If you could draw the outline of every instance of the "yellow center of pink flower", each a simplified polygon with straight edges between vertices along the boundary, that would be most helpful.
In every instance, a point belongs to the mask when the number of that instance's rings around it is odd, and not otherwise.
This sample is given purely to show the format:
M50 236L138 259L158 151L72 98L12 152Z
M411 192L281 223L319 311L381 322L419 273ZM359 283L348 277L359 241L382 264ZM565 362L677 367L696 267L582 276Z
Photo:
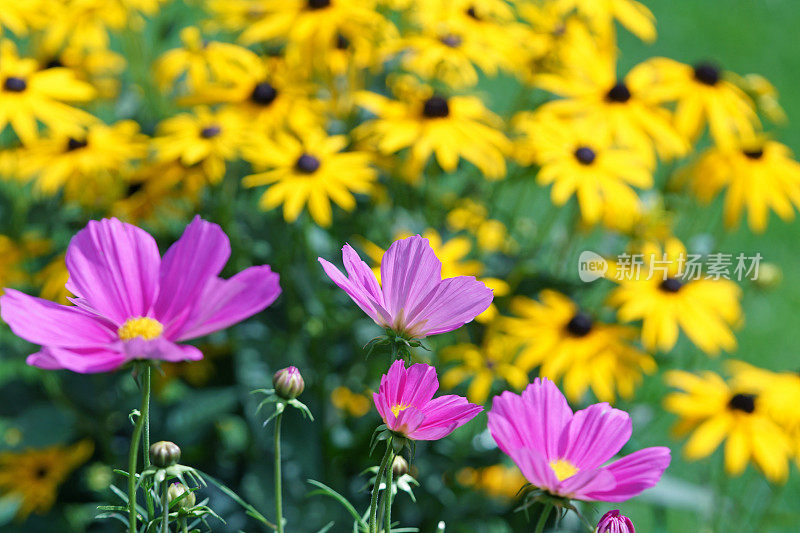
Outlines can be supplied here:
M557 477L558 481L562 481L574 475L578 472L578 468L573 465L570 461L562 459L550 461L550 466Z
M163 325L159 322L151 318L145 317L129 318L118 330L119 339L126 341L136 338L141 338L147 340L152 340L157 338L163 333Z
M396 417L398 416L400 412L410 407L410 405L403 404L399 404L391 407L391 411L394 415Z

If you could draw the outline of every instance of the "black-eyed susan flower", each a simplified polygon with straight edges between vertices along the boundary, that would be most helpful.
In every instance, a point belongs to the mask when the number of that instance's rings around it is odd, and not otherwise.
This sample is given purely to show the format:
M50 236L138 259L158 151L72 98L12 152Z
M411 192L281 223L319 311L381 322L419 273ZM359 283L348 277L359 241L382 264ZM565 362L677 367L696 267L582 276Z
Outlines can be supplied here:
M783 483L788 475L788 461L791 451L790 441L784 430L774 421L766 410L761 398L754 389L733 386L715 373L707 371L699 375L683 371L669 371L665 377L667 384L679 390L667 395L664 400L664 408L679 416L680 420L674 429L678 435L692 433L683 451L688 460L697 460L707 457L725 441L725 471L732 476L742 474L749 461L753 461L771 482Z
M41 22L43 11L43 3L39 0L32 0L23 3L16 0L0 0L0 34L7 30L18 36L22 36L28 33L32 26L38 27Z
M746 211L750 230L760 233L766 229L770 211L774 211L784 221L793 220L796 208L800 208L800 164L794 160L789 147L772 140L761 139L737 143L737 148L728 150L718 147L709 148L700 158L680 175L679 179L687 181L690 189L702 202L709 203L724 189L725 193L723 217L725 225L730 228L737 226Z
M154 64L154 74L157 81L162 88L173 86L177 80L185 76L185 83L189 90L199 89L212 82L225 82L246 74L250 66L258 62L256 54L246 48L230 43L205 40L197 27L190 26L181 30L180 35L182 46L165 52Z
M74 470L83 464L91 457L94 447L90 441L82 441L71 446L58 445L40 449L27 449L19 452L7 451L0 453L0 490L4 493L20 499L20 505L17 511L17 518L23 520L33 513L45 513L52 507L56 500L58 488Z
M422 234L442 264L442 277L447 278L463 276L469 276L477 278L493 291L494 297L500 297L508 295L510 291L509 285L501 279L481 276L485 270L485 265L479 260L466 258L472 253L472 242L466 236L456 236L445 241L436 230L429 228ZM376 265L373 270L379 282L381 278L380 266L385 250L371 242L364 240L365 252ZM475 318L480 322L489 323L499 314L496 306L493 302L487 309ZM400 232L395 235L395 240L410 237L413 233L407 232Z
M737 344L732 328L742 322L741 289L729 279L708 279L703 272L694 271L684 245L677 239L671 238L664 244L663 251L657 243L646 243L640 248L638 266L631 253L628 263L618 262L608 277L620 285L609 296L609 302L618 308L618 318L624 322L642 321L642 343L647 350L670 351L678 340L679 332L683 331L693 344L709 355L716 355L722 350L733 351Z
M278 132L273 139L258 139L244 149L244 156L258 168L268 169L264 172L247 176L242 180L246 187L269 186L261 197L260 207L266 211L282 204L284 217L287 222L295 221L305 206L316 223L322 226L330 226L332 219L331 201L346 211L352 211L357 204L353 193L369 194L377 178L377 172L371 165L372 158L369 153L361 151L343 151L347 145L347 138L341 135L329 136L322 130L311 128L296 136L286 132Z
M14 43L3 39L0 43L0 132L9 124L23 144L31 143L39 137L39 128L37 120L42 122L51 130L70 133L80 132L81 126L94 122L95 118L86 112L64 102L84 102L90 100L95 94L95 90L88 84L77 79L72 71L66 68L55 68L40 70L36 59L19 57Z
M479 98L472 96L447 96L435 93L432 87L399 81L392 86L398 99L394 100L373 92L362 92L356 95L356 103L378 117L357 127L354 134L380 153L386 155L408 148L407 161L402 173L405 178L416 183L431 155L446 172L453 172L462 158L477 166L486 178L495 179L503 177L506 171L505 155L510 149L510 142L501 130L502 120L486 108Z
M52 195L63 189L67 199L89 205L115 198L121 185L119 178L132 170L133 166L147 154L146 136L140 133L138 124L133 121L121 121L110 126L98 122L88 127L85 131L70 135L63 133L54 133L37 141L21 151L19 158L18 171L21 178L34 181L36 189L47 195Z
M477 469L470 467L463 467L456 474L456 481L463 486L480 490L493 497L509 500L514 500L527 481L518 468L501 464L497 464Z
M726 148L736 147L738 139L753 137L758 121L753 103L743 90L727 79L727 74L716 64L709 62L700 62L692 66L658 56L643 62L631 71L630 77L657 101L677 101L674 123L679 132L691 141L697 141L707 122L711 134L717 145Z
M727 77L736 85L740 88L752 99L755 104L757 109L765 115L769 121L778 124L784 124L788 121L786 114L779 102L779 94L775 86L767 79L763 75L752 73L741 76L731 72L726 72Z
M543 290L538 301L525 297L515 297L510 305L514 316L501 318L500 326L507 334L519 340L523 345L517 362L522 368L528 370L539 366L539 375L555 380L563 380L563 387L567 397L576 402L583 400L587 391L591 390L600 401L614 402L617 396L631 399L644 374L652 374L656 369L656 364L652 357L633 346L637 332L634 328L600 322L584 311L564 295L552 290Z
M199 106L191 113L182 113L161 122L156 130L158 134L152 141L156 161L163 162L179 161L184 167L200 166L211 184L216 183L224 176L227 162L237 158L246 139L246 124L241 114L226 106L214 112L205 106Z
M592 120L597 128L606 129L615 144L635 150L652 166L655 152L665 160L685 154L689 147L687 140L673 127L671 115L667 109L659 106L651 83L640 76L634 76L635 69L625 77L618 77L616 70L617 57L615 47L600 43L587 34L579 34L581 39L565 50L564 66L557 74L544 73L536 77L536 85L564 98L546 103L539 110L570 118L583 117Z
M330 396L331 402L336 408L352 417L361 417L368 413L371 407L370 399L368 395L354 392L346 386L339 386L332 391Z
M51 248L50 242L33 234L27 234L18 239L13 239L6 235L0 235L0 285L5 286L20 286L30 282L31 278L26 265L31 259L39 257L49 252Z
M443 349L440 354L441 359L445 364L456 362L456 366L450 366L442 377L442 386L446 389L452 389L462 383L468 382L467 397L469 401L479 404L485 403L495 383L499 382L518 391L522 390L528 383L528 376L526 371L516 364L516 359L521 347L519 340L491 330L486 334L482 346L466 343L449 346Z
M602 36L613 36L615 20L642 40L648 42L652 42L656 39L655 18L651 11L643 4L635 0L555 0L558 7L565 11L575 8L590 24L595 31Z
M465 230L473 234L480 249L489 252L505 251L512 244L509 236L507 227L499 220L488 218L488 211L486 207L470 199L463 199L447 214L447 227L456 232Z
M588 224L596 224L607 212L637 214L640 208L639 196L634 188L649 189L653 183L651 171L643 157L636 151L630 148L615 147L609 134L594 122L578 120L563 121L549 114L539 115L524 112L517 115L514 120L518 130L525 133L518 142L522 156L531 156L541 167L537 175L537 182L543 186L552 185L551 198L555 205L564 205L572 196L576 196L583 221Z

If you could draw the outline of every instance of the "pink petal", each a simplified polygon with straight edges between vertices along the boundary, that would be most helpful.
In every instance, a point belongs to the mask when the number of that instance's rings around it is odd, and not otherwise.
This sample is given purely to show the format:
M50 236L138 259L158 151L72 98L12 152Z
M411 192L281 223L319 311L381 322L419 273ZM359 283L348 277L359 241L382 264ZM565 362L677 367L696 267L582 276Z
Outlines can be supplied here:
M457 329L472 320L488 308L493 299L493 291L483 283L470 276L459 276L441 281L434 289L418 302L416 307L409 311L405 320L407 330L420 337L448 332Z
M387 427L391 430L402 434L409 437L413 434L424 420L424 414L414 407L409 407L398 412L396 417L390 410L386 421Z
M125 355L117 351L101 348L84 348L66 349L55 347L47 347L29 356L26 361L28 365L50 370L55 369L64 369L80 373L97 373L115 370L126 362Z
M424 409L426 405L430 402L439 387L436 371L433 366L425 364L413 364L405 371L405 375L401 382L397 384L399 388L399 404L413 406L419 409ZM404 363L400 360L401 365Z
M195 361L203 358L202 352L194 346L188 345L175 344L162 336L156 339L148 340L141 338L136 338L126 341L117 344L126 355L127 360L147 359L152 360L158 360L170 362L180 362L190 360Z
M469 403L466 398L455 395L444 395L429 402L422 409L425 418L413 434L409 435L413 440L438 440L448 435L458 428L470 421L482 411L484 407Z
M163 257L160 272L160 291L154 307L154 316L165 326L164 337L175 339L196 305L203 305L201 298L207 283L218 276L230 256L230 244L228 238L218 225L206 221L197 216L186 228L181 238L172 245Z
M370 318L383 327L390 326L391 318L383 306L383 298L374 275L365 263L359 257L348 243L342 249L345 268L350 277L345 277L338 268L326 260L320 257L318 259L328 277L352 299Z
M75 235L70 242L66 255L66 265L70 276L65 288L83 300L98 313L120 325L128 318L147 315L157 296L160 255L154 240L146 231L113 218L89 222L86 227Z
M596 491L601 491L613 488L616 482L614 476L603 469L590 469L578 471L575 475L561 481L555 491L560 495L583 500L592 500L586 495Z
M409 315L441 281L441 263L430 246L427 240L417 235L393 242L381 259L381 279L385 306L394 321L392 326L400 328L407 323L403 317Z
M593 404L587 408L576 412L571 420L562 433L559 445L559 457L568 460L580 470L593 469L598 467L613 457L629 441L632 431L632 425L630 417L626 412L612 408L606 403Z
M186 340L202 336L226 328L247 318L263 310L275 301L281 292L278 274L271 271L269 266L265 265L245 269L227 280L216 278L207 283L200 300L201 304L196 306L192 315L183 326L178 335L178 340Z
M653 447L640 450L614 462L601 469L613 474L617 484L611 489L594 491L585 495L588 499L612 502L621 502L638 495L643 491L656 485L670 463L671 459L670 449L663 447Z
M0 315L16 335L35 344L46 346L56 346L70 348L102 347L116 340L116 328L102 318L88 314L76 307L60 305L50 301L30 296L13 289L6 289L5 293L0 299Z
M555 493L558 486L558 480L547 459L536 450L532 448L516 448L509 455L520 470L525 478L536 487Z

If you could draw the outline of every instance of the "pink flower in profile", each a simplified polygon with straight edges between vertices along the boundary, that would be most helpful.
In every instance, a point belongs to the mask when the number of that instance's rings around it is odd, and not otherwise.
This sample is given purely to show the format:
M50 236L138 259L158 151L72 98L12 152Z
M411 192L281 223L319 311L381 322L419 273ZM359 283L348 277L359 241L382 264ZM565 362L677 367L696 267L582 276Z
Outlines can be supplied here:
M627 517L621 514L619 510L612 510L603 515L604 516L600 519L594 533L635 533L635 529L631 520Z
M383 256L381 262L381 285L372 271L348 243L343 248L343 261L348 277L344 276L339 269L323 258L318 258L325 272L357 305L379 325L407 338L421 339L427 336L452 331L469 322L489 307L493 298L492 290L471 276L459 276L442 280L441 274L442 266L427 239L417 235L394 242Z
M373 394L374 403L388 429L412 440L437 440L444 437L473 418L483 410L482 406L469 403L463 396L447 395L432 399L439 386L434 366L424 364L415 364L406 369L403 361L398 359L391 366L387 374L382 376L379 392Z
M196 217L162 258L153 237L138 227L112 219L92 221L72 238L65 256L69 277L66 287L75 297L71 299L75 306L61 305L10 289L0 298L0 314L15 334L43 348L27 358L28 364L47 369L66 369L82 373L113 371L132 359L152 359L168 361L199 360L203 354L195 347L178 343L226 328L259 312L271 304L280 293L279 276L266 265L251 267L226 280L218 277L230 254L229 240L219 226Z
M511 457L531 484L553 495L577 500L619 502L624 501L655 485L670 462L670 449L663 447L653 447L640 450L604 466L629 440L632 430L631 419L627 413L610 407L607 403L594 404L585 409L573 413L563 395L552 381L536 378L520 396L507 391L494 398L488 424L491 433L501 450Z

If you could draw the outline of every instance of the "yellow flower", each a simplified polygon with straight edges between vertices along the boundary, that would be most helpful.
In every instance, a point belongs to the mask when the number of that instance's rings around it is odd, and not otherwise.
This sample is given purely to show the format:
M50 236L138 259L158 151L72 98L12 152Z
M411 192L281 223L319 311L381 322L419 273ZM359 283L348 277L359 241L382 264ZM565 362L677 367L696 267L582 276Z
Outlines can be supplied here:
M677 101L674 123L679 132L691 141L696 141L704 129L704 124L708 123L710 132L717 145L726 148L735 148L738 139L752 137L759 123L751 100L740 88L726 79L726 74L716 64L704 62L691 66L669 59L658 57L648 60L634 68L629 75L642 85L642 91L656 101Z
M651 167L654 163L654 150L663 160L685 154L689 147L687 140L672 126L672 117L666 109L658 106L653 84L638 73L635 67L626 77L618 78L616 71L616 49L612 46L604 46L589 35L582 35L579 43L570 47L568 57L560 74L541 74L536 79L537 86L565 98L546 103L539 110L543 113L551 113L568 118L584 117L588 119L598 128L607 132L615 144L635 150Z
M642 320L642 343L647 350L669 351L675 346L681 329L693 344L709 355L717 355L721 349L729 352L735 349L736 343L731 327L740 323L742 319L740 288L731 280L703 278L700 272L690 272L688 257L684 246L679 240L672 238L665 243L664 251L655 243L646 243L641 249L641 260L643 264L638 268L634 267L632 255L630 264L618 263L607 276L620 285L609 296L609 303L618 307L618 317L624 322Z
M517 365L515 360L519 352L520 342L490 329L486 334L482 347L471 344L458 344L444 348L440 354L443 362L459 362L459 364L448 369L441 378L443 388L452 389L466 381L470 381L466 396L471 402L479 404L485 403L495 382L501 380L517 390L522 390L528 383L527 373Z
M37 189L45 194L52 195L63 189L68 200L91 205L115 198L121 185L119 178L130 172L136 162L147 155L146 137L140 133L137 122L127 120L108 126L99 122L92 125L85 131L74 134L54 133L49 137L40 139L23 150L19 155L18 171L21 178L34 180Z
M278 132L273 139L259 138L243 151L245 158L256 166L269 169L265 172L247 176L242 180L246 187L270 185L261 198L260 207L266 211L283 204L283 214L287 222L295 221L306 204L313 219L318 225L328 227L332 222L331 200L346 211L351 211L357 206L353 193L369 194L377 178L377 172L371 165L371 155L362 151L342 152L348 143L346 137L341 135L327 136L324 131L315 128L306 130L298 138L286 132Z
M510 293L510 288L506 282L496 278L482 277L485 267L481 261L466 259L472 248L470 240L462 236L454 237L444 242L439 233L433 229L428 229L423 232L422 236L427 239L436 256L442 264L441 274L443 279L460 276L472 276L477 278L493 291L495 297L505 296ZM380 271L380 264L385 250L371 242L364 240L365 253L371 258L376 265L373 270L379 282L381 278ZM499 314L496 306L493 302L488 309L476 317L479 322L486 323L490 322ZM394 238L396 240L408 237L413 234L405 231L396 234Z
M173 86L177 80L183 76L188 89L193 90L203 88L209 83L227 82L247 73L249 66L258 63L258 56L251 51L235 44L215 41L205 41L198 28L191 26L182 29L180 35L183 46L166 51L156 62L154 74L157 81L162 88Z
M27 234L17 241L6 235L0 235L0 287L19 287L30 282L30 277L26 268L26 264L29 260L43 255L49 252L51 248L51 243L32 234Z
M519 141L521 151L531 155L541 168L537 174L537 182L544 186L552 184L551 199L556 206L564 205L574 194L577 198L583 221L590 225L597 223L607 212L638 214L640 209L639 197L633 187L648 189L654 184L651 171L641 156L630 148L617 148L612 145L610 137L592 122L579 120L565 121L548 114L541 115L525 112L517 115L514 120L517 127L524 135Z
M29 0L25 2L20 2L17 0L0 0L0 34L7 30L18 36L26 35L31 27L36 27L41 23L43 8L43 3L39 0Z
M689 182L690 189L702 202L709 203L722 189L726 189L724 204L724 223L731 229L739 224L743 209L747 211L748 223L751 230L760 233L767 228L770 209L786 221L793 219L795 208L800 208L800 164L792 159L792 153L788 147L773 140L757 140L738 144L738 149L727 150L717 147L710 148L678 178Z
M234 161L238 156L245 140L246 124L240 114L225 106L217 111L212 111L207 107L201 106L194 109L193 113L183 113L163 121L157 127L158 136L152 140L152 146L155 150L155 158L157 162L179 161L184 167L200 166L211 184L216 183L225 175L226 161Z
M126 61L123 56L107 48L96 48L89 50L75 46L71 46L55 52L41 48L41 43L37 41L38 47L36 55L42 70L60 67L65 67L71 70L79 80L89 83L96 89L96 98L112 98L116 96L119 90L121 73L125 70Z
M463 486L477 488L492 496L507 499L514 499L527 481L517 467L498 464L478 469L470 467L465 467L459 470L456 475L457 481Z
M92 115L84 111L63 103L89 101L95 94L94 89L88 84L77 79L72 71L66 68L53 68L39 71L36 59L18 57L15 43L4 39L0 43L0 124L0 131L10 124L19 139L27 145L38 138L38 120L45 124L51 130L75 134L80 131L81 126L97 121Z
M331 396L331 402L337 408L351 416L356 418L361 417L368 413L372 404L371 399L368 395L355 393L345 386L339 386L332 391Z
M85 440L71 446L59 445L41 449L30 449L19 452L0 452L0 491L21 500L21 504L17 512L17 518L24 521L32 512L45 513L55 504L58 486L65 481L71 472L84 463L91 457L94 447L90 441Z
M66 268L65 261L65 255L62 254L51 261L34 276L35 283L41 286L40 297L47 300L54 301L67 305L69 303L67 299L71 294L65 287L69 278L69 274Z
M785 124L788 120L785 112L778 101L778 91L765 77L759 74L748 74L741 76L728 71L727 76L730 80L747 94L755 103L757 108L764 113L771 122L778 124Z
M588 20L594 30L602 36L613 36L615 19L627 29L644 41L651 43L656 40L655 18L651 11L643 4L634 0L556 0L556 4L564 11L575 9Z
M489 252L505 251L509 246L510 242L506 226L498 220L488 218L488 211L485 207L470 199L462 199L447 215L447 222L449 229L456 232L466 230L473 234L476 238L479 248Z
M400 81L394 85L394 91L400 100L393 100L375 93L361 92L356 95L356 103L378 117L355 128L354 134L382 154L389 155L409 147L404 176L410 181L417 182L430 156L434 155L441 168L447 172L456 171L460 157L474 164L487 178L496 179L504 177L506 170L504 155L510 150L510 142L500 130L502 123L499 117L490 112L476 96L458 96L448 97L434 93L432 88L425 86L415 86L410 83L402 87Z
M789 439L785 432L766 412L761 396L754 389L734 387L715 373L708 371L698 375L683 371L670 371L665 376L667 384L680 390L665 396L664 408L682 418L675 428L677 434L693 432L684 449L685 456L690 460L702 459L710 455L725 439L725 470L730 475L741 475L749 461L753 461L770 481L783 484L788 474L788 459L791 452Z
M565 296L553 290L543 290L538 302L526 297L518 297L512 300L511 307L514 317L502 317L500 324L502 330L521 341L523 348L517 363L525 369L540 366L539 375L557 381L563 379L564 394L574 402L581 402L589 388L600 401L614 402L617 395L627 399L631 398L644 373L651 374L656 371L656 364L652 357L631 345L637 334L633 328L596 321Z

